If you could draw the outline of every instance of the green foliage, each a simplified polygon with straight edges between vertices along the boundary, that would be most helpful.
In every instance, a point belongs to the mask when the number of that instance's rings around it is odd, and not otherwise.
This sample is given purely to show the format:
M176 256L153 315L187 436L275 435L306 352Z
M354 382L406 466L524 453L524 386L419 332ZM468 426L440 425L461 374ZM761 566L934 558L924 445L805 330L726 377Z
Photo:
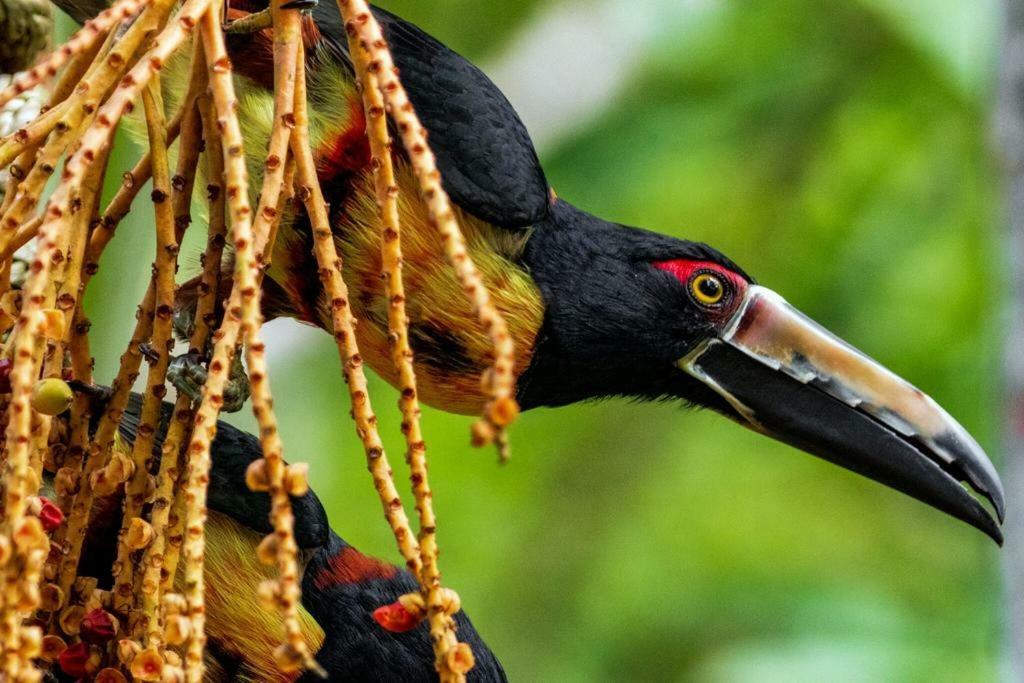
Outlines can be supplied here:
M667 680L704 681L990 681L1001 667L1001 607L997 552L980 534L904 497L721 420L669 406L617 402L526 414L513 432L514 460L504 469L466 444L469 419L425 411L445 573L515 681ZM714 244L803 310L932 394L992 451L996 445L997 318L1004 275L999 264L999 178L988 151L996 11L994 3L778 0L723 4L683 41L670 36L649 46L632 85L589 127L541 156L560 195L604 217ZM274 390L290 459L311 461L314 483L340 533L364 550L396 558L352 429L333 347L327 336L310 333L291 349L272 348ZM476 57L492 57L540 3L396 2L384 3ZM90 312L100 322L131 305L141 288L108 264L98 278ZM399 475L403 471L395 392L377 381L375 401ZM148 228L144 220L122 226L116 246L133 278ZM121 348L128 335L125 322L119 339L93 337L96 349ZM99 378L111 377L113 366L101 362Z

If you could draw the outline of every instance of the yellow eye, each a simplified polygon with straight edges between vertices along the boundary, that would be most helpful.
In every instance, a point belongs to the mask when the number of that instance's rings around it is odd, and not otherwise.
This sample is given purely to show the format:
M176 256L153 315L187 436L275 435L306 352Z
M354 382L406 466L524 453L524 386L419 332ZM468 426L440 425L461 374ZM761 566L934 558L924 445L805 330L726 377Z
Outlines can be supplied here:
M708 306L712 306L721 302L725 294L725 285L721 278L713 274L707 273L700 273L690 281L690 289L693 297L701 304Z

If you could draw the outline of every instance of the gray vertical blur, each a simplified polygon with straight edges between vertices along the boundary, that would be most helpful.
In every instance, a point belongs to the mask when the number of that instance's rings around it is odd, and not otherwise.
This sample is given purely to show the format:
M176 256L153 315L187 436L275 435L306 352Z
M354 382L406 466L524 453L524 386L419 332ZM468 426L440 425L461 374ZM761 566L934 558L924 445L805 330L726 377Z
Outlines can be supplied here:
M1024 674L1024 516L1021 512L1019 493L1024 490L1024 0L1005 0L1006 25L1001 63L999 102L997 109L997 133L1006 174L1007 204L1007 242L1012 277L1010 307L1005 349L1005 373L1004 484L1012 502L1008 509L1005 530L1006 542L1003 556L1006 572L1009 627L1008 634L1014 669L1013 680L1019 680Z

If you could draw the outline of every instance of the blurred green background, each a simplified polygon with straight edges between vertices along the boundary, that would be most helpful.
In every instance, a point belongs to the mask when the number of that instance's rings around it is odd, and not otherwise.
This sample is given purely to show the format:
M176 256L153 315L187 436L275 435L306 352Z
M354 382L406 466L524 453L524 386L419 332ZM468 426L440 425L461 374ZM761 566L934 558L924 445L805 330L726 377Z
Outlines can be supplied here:
M995 0L773 0L769 1L653 0L566 2L381 1L508 81L524 44L540 35L553 55L600 50L627 29L608 94L544 138L540 154L558 194L603 217L714 244L807 313L933 395L993 452L997 444L1001 264L1000 177L991 153L991 125L1001 13ZM900 495L716 418L670 406L613 402L525 414L513 432L514 458L506 468L468 445L469 419L425 410L444 574L515 681L990 681L1009 677L998 551L984 536ZM273 386L289 459L310 461L314 484L338 532L362 550L397 560L352 428L335 350L328 336L278 322L268 327ZM120 267L106 266L94 282L90 307L100 379L110 379L130 328L126 319L144 287L152 239L144 211L118 229ZM374 399L396 464L402 461L395 391L374 378ZM543 120L544 97L524 104L528 124ZM592 26L587 44L557 26ZM125 142L113 168L128 169L134 154ZM551 97L574 92L570 81ZM249 414L230 420L251 427Z

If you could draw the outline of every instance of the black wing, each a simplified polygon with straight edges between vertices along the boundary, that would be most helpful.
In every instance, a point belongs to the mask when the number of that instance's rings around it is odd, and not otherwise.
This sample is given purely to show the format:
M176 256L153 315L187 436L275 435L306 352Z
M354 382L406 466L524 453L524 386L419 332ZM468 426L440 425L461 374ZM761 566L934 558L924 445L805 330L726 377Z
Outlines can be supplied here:
M456 204L474 216L501 227L515 228L532 226L546 214L549 204L549 188L528 132L511 104L494 83L472 63L414 25L382 9L374 7L373 11L381 26L408 95L429 135L446 190ZM334 52L348 61L346 36L337 5L333 0L321 0L313 11L315 21ZM53 0L55 4L80 23L107 7L107 0ZM234 3L252 11L268 6L266 0L245 0Z
M208 492L208 506L261 533L273 531L269 521L270 502L268 494L250 491L245 483L245 473L249 463L263 455L258 438L223 422L218 422L217 433L211 449L211 468ZM295 520L294 532L298 547L305 549L322 547L327 541L330 533L326 512L315 494L311 491L302 496L291 498ZM138 431L142 397L137 394L132 394L119 427L120 436L129 444L133 444ZM158 458L173 411L172 404L163 402L162 414L153 451Z
M311 558L302 579L302 603L325 631L325 640L316 657L328 672L330 681L364 682L400 681L404 683L428 683L437 680L428 623L422 623L406 633L391 633L372 622L370 616L376 608L395 602L402 595L418 590L417 580L407 571L401 570L387 578L367 578L325 586L317 579L324 571L331 573L335 559L348 545L335 535L322 550ZM507 683L507 677L500 662L479 633L463 609L454 615L459 640L470 644L476 663L467 676L468 683ZM313 672L306 672L295 683L316 683L321 680Z
M549 188L528 132L514 109L502 92L480 69L414 25L382 9L374 7L373 11L382 28L410 99L428 133L431 146L435 153L445 189L456 204L474 216L501 227L514 228L531 226L546 214L549 203ZM324 0L313 10L313 16L322 33L347 60L347 43L337 4Z

